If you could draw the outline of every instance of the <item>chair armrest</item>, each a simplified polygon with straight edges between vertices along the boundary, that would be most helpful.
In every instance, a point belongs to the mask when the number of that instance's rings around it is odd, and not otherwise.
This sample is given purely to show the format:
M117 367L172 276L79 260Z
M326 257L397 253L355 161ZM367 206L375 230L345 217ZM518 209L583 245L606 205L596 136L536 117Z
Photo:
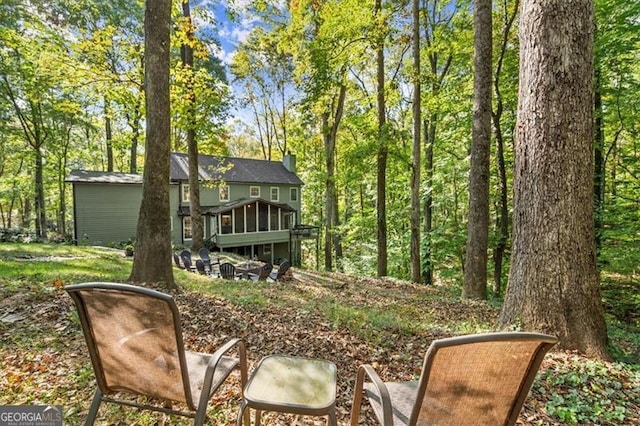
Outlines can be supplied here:
M393 416L390 396L387 387L376 372L371 365L366 364L360 366L358 370L354 394L351 416L351 426L357 426L360 414L363 392L364 381L367 379L375 386L380 396L383 414L383 426L393 426Z
M241 384L242 392L244 392L244 388L247 382L247 374L246 347L244 341L238 338L233 338L227 342L212 354L207 367L203 384L203 390L200 396L199 406L206 406L209 396L209 391L204 391L211 388L214 373L223 355L230 351L232 349L237 346L239 357L239 364L241 376Z

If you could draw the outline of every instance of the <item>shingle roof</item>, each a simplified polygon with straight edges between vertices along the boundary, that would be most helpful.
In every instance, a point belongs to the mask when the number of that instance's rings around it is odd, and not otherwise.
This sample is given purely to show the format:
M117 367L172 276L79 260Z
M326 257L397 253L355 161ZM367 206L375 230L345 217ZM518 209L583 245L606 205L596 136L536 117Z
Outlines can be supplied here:
M201 179L207 181L223 181L233 183L256 183L300 185L304 183L296 175L285 168L282 162L230 157L215 157L204 155L199 155L199 174ZM188 155L181 153L171 153L170 165L171 169L171 179L184 181L188 180Z
M138 174L130 174L114 172L103 172L80 170L72 170L65 181L75 183L102 183L125 184L143 184L143 176Z
M302 185L303 183L296 174L291 172L285 168L282 162L230 157L215 157L204 155L199 155L199 174L201 179L205 181L224 181L230 183L256 183ZM103 183L126 184L140 184L144 181L142 175L111 172L103 172L80 170L72 170L65 182L78 183ZM188 181L188 155L181 153L171 153L170 162L170 178L174 181Z

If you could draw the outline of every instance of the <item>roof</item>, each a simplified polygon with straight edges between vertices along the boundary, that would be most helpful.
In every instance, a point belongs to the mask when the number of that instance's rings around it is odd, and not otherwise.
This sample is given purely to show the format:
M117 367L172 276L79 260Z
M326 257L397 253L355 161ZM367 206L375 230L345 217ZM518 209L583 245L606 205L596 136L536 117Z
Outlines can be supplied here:
M296 174L287 169L282 162L232 157L216 157L205 155L199 155L199 175L201 180L210 182L223 181L229 183L283 184L292 185L302 185L303 183ZM113 172L104 172L80 170L72 170L65 182L76 183L142 184L143 176L139 174L132 174ZM170 158L170 177L172 181L188 181L188 154L173 152Z
M302 185L303 183L296 174L288 170L281 162L233 157L216 157L204 155L199 155L198 161L200 179L207 181L222 181L232 183L256 183L279 184ZM188 181L188 157L185 153L171 153L170 164L171 170L170 174L172 180Z
M287 211L296 211L292 207L287 204L277 203L260 198L240 198L242 199L235 200L219 206L201 206L201 214L208 215L212 215L224 213L240 207L258 202L274 206ZM190 214L190 206L180 206L178 210L178 216L185 216Z
M79 183L100 183L123 184L143 184L143 176L138 174L132 174L113 172L103 172L80 170L72 170L66 180L66 182Z

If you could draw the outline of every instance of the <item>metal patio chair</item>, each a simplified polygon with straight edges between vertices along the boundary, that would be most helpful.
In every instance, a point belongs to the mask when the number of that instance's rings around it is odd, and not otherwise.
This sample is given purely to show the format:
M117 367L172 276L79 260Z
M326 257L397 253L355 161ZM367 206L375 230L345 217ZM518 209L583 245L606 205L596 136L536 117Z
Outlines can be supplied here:
M171 296L154 290L125 284L93 282L66 286L65 289L75 302L97 383L97 387L85 425L93 425L102 401L194 418L194 425L203 425L206 415L207 405L213 394L227 378L234 369L239 369L242 390L247 380L246 350L242 340L235 338L228 341L212 355L184 350L180 316L174 300ZM141 395L165 401L165 406L142 404L121 395L111 396L115 393ZM189 411L174 410L168 404L172 401L186 404ZM233 349L237 356L227 355Z
M425 356L420 381L402 382L383 382L370 365L362 365L358 371L351 415L351 426L358 425L362 399L366 395L379 423L384 426L399 425L460 425L467 424L490 425L514 425L544 356L559 341L554 337L536 333L512 332L479 334L436 340L431 344Z

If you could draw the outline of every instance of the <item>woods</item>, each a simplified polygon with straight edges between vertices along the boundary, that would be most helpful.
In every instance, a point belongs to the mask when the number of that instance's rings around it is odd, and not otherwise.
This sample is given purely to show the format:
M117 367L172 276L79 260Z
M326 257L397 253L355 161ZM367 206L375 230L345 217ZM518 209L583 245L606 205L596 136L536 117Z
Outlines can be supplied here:
M325 271L337 270L360 276L385 276L453 287L469 298L506 297L501 323L505 326L521 321L523 326L556 333L567 330L562 340L572 347L607 358L597 262L614 262L607 247L637 242L639 97L640 4L619 0L580 1L583 14L567 11L564 2L535 0L463 1L417 0L413 1L295 0L287 3L256 1L243 6L222 1L229 14L177 1L170 3L171 21L162 64L150 66L149 40L144 31L144 3L83 0L71 8L60 2L10 0L0 11L0 203L3 228L42 239L66 240L72 227L71 188L63 180L75 168L144 173L146 186L162 187L168 151L228 155L279 160L288 150L296 154L303 190L303 221L322 230L318 248L313 241L303 247L303 265L315 268L317 255ZM147 265L166 256L167 262L155 269L159 281L171 282L168 244L161 236L171 224L162 222L162 190L158 191L145 209L154 223L138 234L136 259ZM227 55L230 18L235 26L250 20L255 23ZM156 102L153 78L166 63L166 98ZM537 36L554 54L526 50ZM553 306L557 317L545 317L536 308ZM540 27L531 27L538 17L559 19ZM136 263L131 279L143 280ZM162 106L165 111L154 119L153 109ZM580 332L588 316L590 333ZM485 291L492 275L493 291Z

